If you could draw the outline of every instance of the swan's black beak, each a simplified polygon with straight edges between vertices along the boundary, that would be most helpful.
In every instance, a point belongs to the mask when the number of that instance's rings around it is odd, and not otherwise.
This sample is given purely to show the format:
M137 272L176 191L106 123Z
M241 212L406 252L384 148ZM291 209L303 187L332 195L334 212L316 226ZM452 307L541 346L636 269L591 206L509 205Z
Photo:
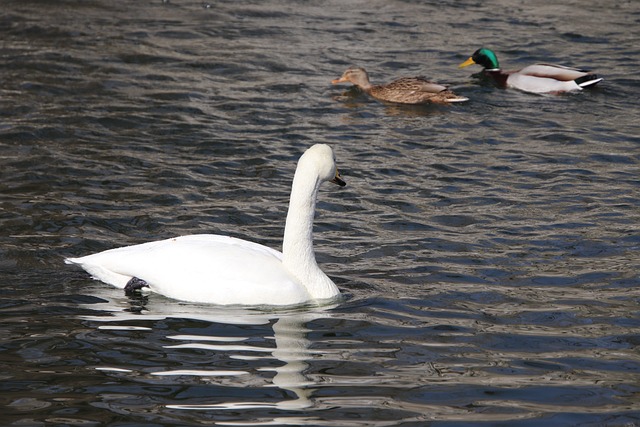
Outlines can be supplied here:
M342 187L343 187L347 184L346 183L342 178L338 170L336 168L335 177L330 181Z

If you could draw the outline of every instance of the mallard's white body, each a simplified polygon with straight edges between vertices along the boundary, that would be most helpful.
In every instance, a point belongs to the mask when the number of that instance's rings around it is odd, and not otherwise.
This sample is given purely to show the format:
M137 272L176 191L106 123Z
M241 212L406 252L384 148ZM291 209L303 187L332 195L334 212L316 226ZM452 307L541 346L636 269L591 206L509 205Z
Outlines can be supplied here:
M590 73L573 68L558 65L548 64L535 64L526 67L516 72L509 73L506 81L507 87L509 87L532 93L556 93L576 91L582 90L584 87L592 85L602 81L602 78L588 80L580 84L575 81L586 76Z

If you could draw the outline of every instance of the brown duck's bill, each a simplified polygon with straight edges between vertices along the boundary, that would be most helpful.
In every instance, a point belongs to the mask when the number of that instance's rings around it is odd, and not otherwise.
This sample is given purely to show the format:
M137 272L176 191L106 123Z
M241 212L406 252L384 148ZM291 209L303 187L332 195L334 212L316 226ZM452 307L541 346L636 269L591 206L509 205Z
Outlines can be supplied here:
M341 77L342 78L335 79L330 82L333 84L337 84L347 82L349 81L345 79Z
M475 62L472 57L469 57L469 58L458 66L459 68L463 68L473 64L475 64Z

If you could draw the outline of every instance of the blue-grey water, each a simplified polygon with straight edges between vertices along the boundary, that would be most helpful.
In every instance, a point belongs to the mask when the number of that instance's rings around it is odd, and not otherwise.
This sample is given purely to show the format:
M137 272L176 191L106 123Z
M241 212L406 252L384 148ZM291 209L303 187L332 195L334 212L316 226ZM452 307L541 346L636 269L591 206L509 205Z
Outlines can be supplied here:
M274 425L355 426L640 426L640 107L640 4L636 1L331 1L86 1L3 0L0 21L0 426L255 426ZM268 311L182 303L153 294L131 298L64 263L62 258L184 234L203 233L230 234L280 249L291 179L298 156L313 143L331 144L348 187L323 186L316 216L316 250L319 263L347 297L331 307ZM539 96L482 85L470 75L480 70L456 67L480 46L492 47L507 70L542 61L593 69L606 79L596 89L564 96ZM385 105L347 87L330 85L350 64L366 67L375 83L402 76L426 75L471 100L452 106L405 107Z

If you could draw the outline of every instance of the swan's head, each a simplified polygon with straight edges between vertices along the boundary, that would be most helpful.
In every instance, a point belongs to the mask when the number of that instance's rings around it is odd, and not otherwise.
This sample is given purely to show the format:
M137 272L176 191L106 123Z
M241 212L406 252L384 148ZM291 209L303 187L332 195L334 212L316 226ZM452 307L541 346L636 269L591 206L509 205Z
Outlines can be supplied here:
M320 181L329 181L342 186L346 185L345 181L341 177L336 165L335 157L333 151L329 145L323 144L316 144L308 149L301 157L298 163L298 168L303 168L307 170L315 170Z

